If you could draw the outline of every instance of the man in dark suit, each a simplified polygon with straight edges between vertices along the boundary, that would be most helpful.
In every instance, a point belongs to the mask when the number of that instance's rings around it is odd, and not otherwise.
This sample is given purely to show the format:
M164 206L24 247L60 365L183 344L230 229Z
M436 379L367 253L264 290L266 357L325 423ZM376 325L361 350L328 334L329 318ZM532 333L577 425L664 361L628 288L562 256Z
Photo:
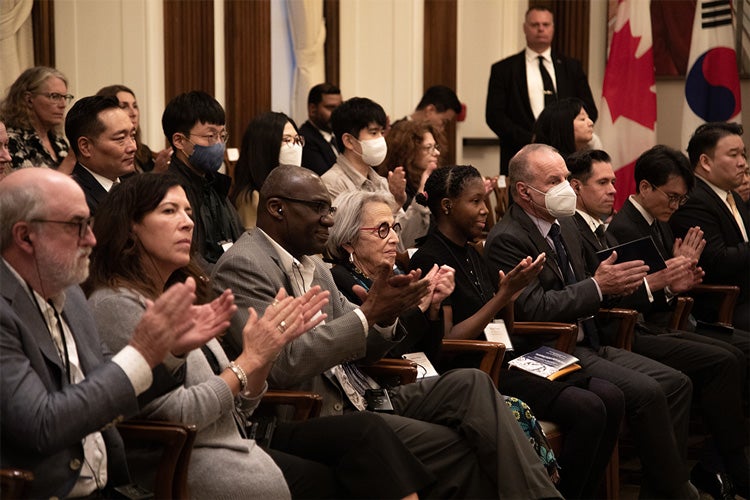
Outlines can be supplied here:
M270 387L297 390L311 390L323 396L323 415L340 414L354 409L339 381L338 364L351 361L370 362L377 360L402 339L405 332L398 322L398 315L416 304L427 291L424 280L415 281L418 275L391 276L387 265L375 279L362 305L356 308L337 289L330 271L317 255L324 249L332 223L330 197L321 179L309 170L281 165L272 171L261 190L256 229L243 235L217 263L213 275L214 286L231 286L241 310L232 323L227 341L236 348L240 343L242 314L251 305L260 314L272 303L275 293L269 291L284 287L289 294L298 296L311 286L318 285L331 292L331 300L322 312L327 314L325 322L285 346L269 374ZM559 497L548 476L490 379L482 371L454 370L431 380L396 387L388 390L395 409L394 414L379 414L413 453L438 479L424 495L437 498L524 498Z
M0 467L28 469L36 477L26 493L30 497L81 497L89 495L112 495L104 489L129 483L122 441L113 425L138 411L152 383L158 384L156 368L169 352L180 355L200 346L209 339L191 332L194 322L190 307L195 299L195 282L176 285L150 306L135 331L129 345L111 357L98 336L96 326L78 284L87 277L90 252L96 241L90 227L91 220L83 193L77 184L67 176L50 169L24 169L10 175L0 183L0 296L0 456ZM184 363L169 357L171 368L177 369ZM152 387L161 395L172 387Z
M137 148L135 140L135 129L125 111L119 107L119 101L113 97L91 96L83 98L76 102L67 115L65 125L66 135L77 160L72 175L84 192L91 214L95 215L96 208L119 178L135 171L134 160Z
M331 114L342 102L341 92L339 88L329 83L322 83L312 87L308 95L308 120L300 127L299 132L304 138L305 142L302 155L302 165L320 175L326 172L336 161L339 151L331 127Z
M524 145L531 143L533 124L546 103L569 97L576 97L582 100L592 121L596 121L598 113L587 79L580 62L562 55L552 53L551 46L554 34L554 21L552 11L543 7L530 7L526 14L523 27L527 45L524 51L495 63L491 69L486 106L486 123L498 136L501 148L500 173L507 174L509 161Z
M540 144L531 144L521 149L510 163L510 188L515 202L506 215L489 233L485 249L485 256L492 270L509 272L520 259L545 252L549 257L544 268L515 301L515 317L522 321L559 321L580 324L579 342L573 354L580 359L584 373L608 380L618 386L625 395L626 417L634 437L643 468L642 497L679 498L698 498L697 491L688 481L685 461L690 403L692 388L689 378L676 370L637 354L607 345L604 330L592 320L604 299L612 295L628 295L640 288L648 268L640 261L616 263L614 254L600 264L592 277L586 271L579 233L571 217L575 212L576 194L567 184L568 171L564 161L554 148Z
M694 387L694 397L699 403L705 424L712 434L721 459L713 461L715 453L707 454L692 471L691 478L695 485L717 497L733 494L731 483L746 492L750 467L744 453L748 440L742 410L742 389L745 385L747 360L740 350L721 340L716 340L697 333L667 329L675 294L689 289L700 281L703 273L696 265L705 241L699 228L692 227L684 240L675 243L667 219L685 198L694 180L687 158L677 150L663 146L655 146L641 155L635 163L636 194L631 196L615 216L605 232L601 219L611 213L615 192L615 176L609 156L603 151L591 150L574 153L566 158L571 184L577 195L576 223L579 229L587 261L587 269L591 274L599 264L596 252L615 245L648 236L652 237L666 262L667 269L649 274L644 280L644 285L633 295L609 305L636 309L641 313L633 343L632 351L661 362L690 376Z
M704 232L707 243L699 263L705 271L705 284L735 285L741 289L734 311L733 326L746 331L750 329L750 245L747 240L750 229L750 215L740 197L733 190L741 185L747 163L745 146L742 139L743 127L733 123L707 123L697 128L688 145L688 153L696 178L696 186L686 203L671 217L670 224L676 236L682 237L691 226L699 225ZM717 303L703 301L696 304L695 313L697 318L710 322L716 320Z

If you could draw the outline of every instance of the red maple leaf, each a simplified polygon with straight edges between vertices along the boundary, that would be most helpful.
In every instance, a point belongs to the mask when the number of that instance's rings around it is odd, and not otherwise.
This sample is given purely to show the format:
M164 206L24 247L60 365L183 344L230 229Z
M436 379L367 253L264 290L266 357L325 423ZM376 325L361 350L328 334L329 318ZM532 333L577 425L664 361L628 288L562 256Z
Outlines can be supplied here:
M621 116L628 118L648 128L653 129L656 119L656 97L651 88L654 84L653 47L649 47L647 51L637 58L635 56L641 37L633 37L628 20L619 32L614 33L609 57L606 67L602 95L607 100L613 123Z

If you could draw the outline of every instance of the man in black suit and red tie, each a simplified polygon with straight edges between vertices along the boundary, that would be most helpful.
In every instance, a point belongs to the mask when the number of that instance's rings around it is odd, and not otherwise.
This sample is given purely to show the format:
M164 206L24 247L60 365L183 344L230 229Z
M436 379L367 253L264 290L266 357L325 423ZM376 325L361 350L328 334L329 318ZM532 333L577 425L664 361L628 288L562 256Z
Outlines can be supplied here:
M302 166L314 171L319 175L323 174L335 163L339 153L332 130L330 120L332 112L343 102L340 89L331 83L322 83L312 87L308 95L308 120L300 126L299 133L305 138L302 160Z
M532 142L532 130L535 120L547 104L566 97L576 97L582 100L592 121L596 121L598 113L586 76L579 61L552 52L551 47L554 34L554 20L552 11L543 7L530 7L525 16L523 27L527 45L523 51L500 61L492 66L486 105L486 123L499 137L501 149L500 173L507 175L509 161L523 146Z

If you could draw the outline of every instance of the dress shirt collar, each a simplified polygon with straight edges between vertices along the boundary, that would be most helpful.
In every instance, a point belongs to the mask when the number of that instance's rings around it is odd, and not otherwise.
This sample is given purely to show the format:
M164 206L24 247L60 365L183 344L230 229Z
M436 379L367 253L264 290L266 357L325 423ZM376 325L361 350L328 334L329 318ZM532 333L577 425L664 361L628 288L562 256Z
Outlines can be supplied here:
M582 210L576 209L576 211L584 220L589 228L591 229L592 233L596 231L599 226L603 225L603 222L599 219L590 215L586 212Z
M629 200L643 217L647 222L650 227L656 219L641 205L636 200L634 195L630 195Z
M298 289L294 291L300 295L305 293L311 286L312 281L315 269L315 264L309 256L305 255L298 259L293 256L283 247L260 228L256 228L275 250L278 256L281 267L285 274L291 278L291 284ZM298 281L301 276L301 282Z
M368 175L366 177L359 173L355 167L348 161L348 160L343 153L337 157L336 163L340 165L342 172L360 189L364 189L368 191L372 191L372 188L368 189L368 181L373 185L377 186L378 180L383 178L371 167L368 167Z
M729 196L729 191L724 190L720 188L706 179L706 178L696 173L696 177L700 178L704 182L711 188L724 203L728 208L729 206L727 200L728 194ZM731 212L731 207L730 210Z
M27 283L15 269L12 265L3 258L0 258L3 262L17 279L29 298L33 301L35 300L39 303L46 303L47 299L43 298L38 292L34 291L33 292L35 296L32 296L32 289L27 284ZM50 298L55 308L58 312L62 312L65 302L66 296L64 290L58 294Z
M103 188L108 192L110 191L115 182L93 171L81 163L81 166L92 175ZM119 178L115 181L119 183Z
M525 48L525 55L527 63L532 63L530 62L539 63L537 58L541 55L545 60L545 61L550 63L552 62L551 53L551 47L547 48L547 49L540 53L534 51L528 47Z

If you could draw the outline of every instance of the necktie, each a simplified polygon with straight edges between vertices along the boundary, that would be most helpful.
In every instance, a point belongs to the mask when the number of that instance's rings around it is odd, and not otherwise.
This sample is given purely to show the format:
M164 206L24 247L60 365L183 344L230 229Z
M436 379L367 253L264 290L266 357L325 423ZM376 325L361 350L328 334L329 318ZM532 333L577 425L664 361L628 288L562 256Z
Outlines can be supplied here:
M553 82L549 73L544 65L544 59L542 55L538 56L539 63L539 67L544 89L544 95L545 107L557 101L557 98Z
M735 220L743 236L745 242L748 242L748 237L744 222L741 216L737 207L734 199L731 192L728 192L726 200L729 206Z
M651 234L655 244L662 257L666 260L670 257L670 253L667 251L664 239L661 231L659 227L658 221L654 220L650 226L651 230Z
M575 284L577 281L570 265L558 224L553 224L548 233L554 244L555 248L556 259L559 267L565 279L566 285ZM593 349L598 349L600 345L597 328L593 317L578 320L584 335Z
M553 224L549 230L548 235L554 244L557 263L562 274L564 276L566 285L572 284L576 282L576 280L571 268L560 232L560 226L557 224Z
M603 223L602 225L601 223L596 229L594 232L595 235L600 249L605 249L606 247L606 241L604 236L605 232Z

